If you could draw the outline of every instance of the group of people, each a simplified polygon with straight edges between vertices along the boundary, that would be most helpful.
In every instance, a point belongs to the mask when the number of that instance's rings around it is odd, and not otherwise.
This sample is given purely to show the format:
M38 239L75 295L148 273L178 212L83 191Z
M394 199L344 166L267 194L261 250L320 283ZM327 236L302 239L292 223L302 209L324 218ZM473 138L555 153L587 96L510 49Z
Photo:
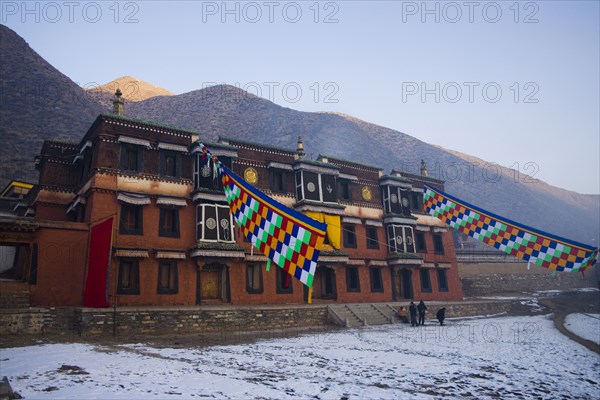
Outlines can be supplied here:
M424 302L421 300L416 306L412 300L408 308L410 317L410 322L412 326L420 326L424 325L425 321L425 315L427 308ZM405 323L409 323L409 319L403 306L399 306L398 315L401 321ZM438 309L436 316L441 326L442 324L443 326L445 317L445 307Z

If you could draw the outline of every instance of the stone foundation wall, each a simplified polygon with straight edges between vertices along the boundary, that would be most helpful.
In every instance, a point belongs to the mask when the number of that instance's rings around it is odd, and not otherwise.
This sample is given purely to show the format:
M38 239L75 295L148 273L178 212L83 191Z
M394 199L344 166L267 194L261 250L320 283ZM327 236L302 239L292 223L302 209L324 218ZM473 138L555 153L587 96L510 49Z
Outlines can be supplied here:
M14 310L0 310L0 337L6 335L14 334L35 335L39 335L43 333L44 329L44 314L43 310L29 310L24 310L26 311Z
M154 335L177 334L210 333L242 331L255 331L327 325L327 313L326 306L320 307L285 307L269 308L255 307L241 308L199 309L173 308L157 309L147 308L143 309L127 308L114 310L110 309L81 309L77 311L80 317L80 332L82 336L129 335Z

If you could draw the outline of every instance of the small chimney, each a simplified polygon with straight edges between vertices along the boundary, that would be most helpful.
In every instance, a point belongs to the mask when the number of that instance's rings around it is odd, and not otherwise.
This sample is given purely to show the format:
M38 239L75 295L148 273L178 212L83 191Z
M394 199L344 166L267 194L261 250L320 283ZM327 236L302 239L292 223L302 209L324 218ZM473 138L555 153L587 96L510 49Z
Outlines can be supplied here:
M296 158L299 159L303 159L305 156L305 151L304 151L302 138L299 136L297 141Z
M421 166L420 168L421 176L423 177L427 177L428 175L428 171L424 160L422 158L421 162Z
M124 112L124 102L122 98L121 99L122 93L118 88L115 93L115 98L113 101L113 114L120 116L123 116Z

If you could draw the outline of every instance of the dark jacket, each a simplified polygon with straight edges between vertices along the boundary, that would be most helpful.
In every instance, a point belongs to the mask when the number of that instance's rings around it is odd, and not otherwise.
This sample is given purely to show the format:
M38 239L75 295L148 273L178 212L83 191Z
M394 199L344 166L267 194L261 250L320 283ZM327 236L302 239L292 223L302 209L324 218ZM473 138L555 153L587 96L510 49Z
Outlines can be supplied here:
M445 308L442 308L438 310L436 314L436 317L439 321L443 321L445 318Z
M417 307L419 314L424 314L427 309L427 308L424 303L424 302L421 301Z
M417 314L417 310L415 305L413 304L415 303L411 303L409 307L409 312L411 316L416 316Z

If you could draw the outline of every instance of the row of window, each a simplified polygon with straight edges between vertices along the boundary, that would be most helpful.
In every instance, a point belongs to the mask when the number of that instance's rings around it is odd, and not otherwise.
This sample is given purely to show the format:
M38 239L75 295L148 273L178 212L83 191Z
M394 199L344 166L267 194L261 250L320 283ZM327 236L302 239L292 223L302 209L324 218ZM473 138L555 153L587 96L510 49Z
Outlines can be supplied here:
M235 242L232 218L228 206L223 204L202 204L197 207L196 240L227 242ZM412 228L406 226L388 225L388 246L391 252L406 252L410 253L427 251L425 239L423 232L416 232L416 248ZM129 235L143 235L143 205L122 204L121 208L120 229L120 234ZM179 208L161 207L159 219L159 236L176 238L180 237ZM357 237L354 224L342 224L344 248L357 248ZM377 227L366 225L366 245L368 249L380 249ZM441 234L433 234L434 252L440 255L444 255L444 248Z
M123 171L139 173L144 172L144 147L142 146L130 144L122 144L121 146L120 169ZM161 150L159 153L159 175L164 177L179 178L181 177L181 154L174 151L167 151Z
M409 253L422 252L427 252L427 248L425 240L425 236L423 232L417 232L413 238L413 230L411 227L395 225L388 225L388 247L391 252L405 252ZM349 248L357 248L357 237L354 224L344 224L342 225L344 247ZM379 249L380 245L377 227L366 225L366 244L368 249ZM444 255L444 248L441 234L435 233L433 235L434 253L440 255Z
M140 295L140 283L139 260L135 259L121 259L119 267L118 276L117 294ZM174 260L160 260L158 267L157 294L178 294L178 273L177 262Z
M119 268L117 294L140 295L140 284L139 261L135 259L121 259ZM178 269L176 260L161 260L158 265L157 294L178 294ZM264 267L260 264L246 264L246 289L248 294L262 294L264 289L262 271ZM290 275L285 273L280 268L276 268L276 294L293 294L293 288ZM347 292L360 292L361 288L358 266L346 266L346 280ZM369 271L371 292L383 292L384 290L381 267L370 267ZM431 292L432 288L429 269L420 269L421 292ZM448 291L448 283L445 269L436 269L438 288L440 292Z
M120 224L119 233L125 235L143 235L143 205L121 204ZM179 208L160 207L159 224L159 236L165 237L180 238Z
M422 292L431 292L432 288L429 270L427 269L420 269L420 273L421 289ZM441 292L448 292L448 284L447 277L445 269L436 269L437 278L438 286L438 290Z

